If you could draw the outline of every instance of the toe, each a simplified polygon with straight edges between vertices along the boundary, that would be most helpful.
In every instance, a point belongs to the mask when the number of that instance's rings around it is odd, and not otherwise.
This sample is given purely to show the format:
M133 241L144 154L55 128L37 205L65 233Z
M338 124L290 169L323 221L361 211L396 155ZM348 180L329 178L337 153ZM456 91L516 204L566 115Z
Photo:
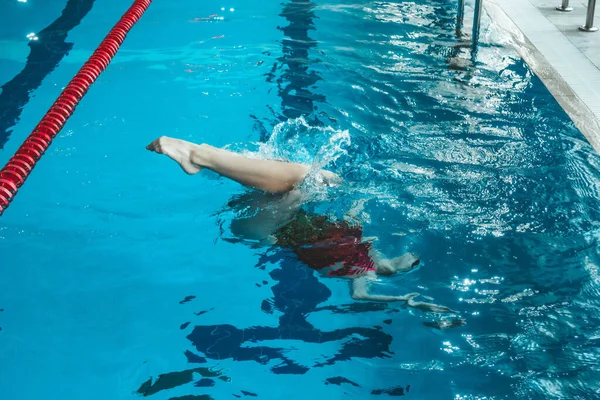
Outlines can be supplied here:
M156 152L160 152L161 148L160 143L160 139L156 139L148 145L146 147L148 150Z

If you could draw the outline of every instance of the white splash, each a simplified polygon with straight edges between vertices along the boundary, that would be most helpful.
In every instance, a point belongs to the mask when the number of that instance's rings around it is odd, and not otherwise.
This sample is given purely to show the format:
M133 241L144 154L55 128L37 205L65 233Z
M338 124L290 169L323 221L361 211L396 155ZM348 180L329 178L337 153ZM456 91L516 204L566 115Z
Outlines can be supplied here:
M337 130L331 127L323 126L312 126L302 117L290 119L275 126L271 136L267 142L258 144L259 148L257 152L245 151L245 155L252 158L271 159L305 164L310 165L311 169L302 186L306 190L312 194L326 190L323 176L320 172L347 153L346 149L351 143L349 131L345 130Z

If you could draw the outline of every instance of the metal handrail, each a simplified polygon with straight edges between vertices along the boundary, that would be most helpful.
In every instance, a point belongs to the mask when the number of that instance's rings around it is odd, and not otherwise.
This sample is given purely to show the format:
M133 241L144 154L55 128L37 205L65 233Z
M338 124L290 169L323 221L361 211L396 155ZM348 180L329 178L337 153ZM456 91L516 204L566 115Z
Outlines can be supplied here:
M481 23L481 18L483 6L483 0L475 0L474 18L472 40L473 38L473 47L475 48L479 42L480 27Z
M474 18L473 22L472 35L472 45L474 51L479 43L480 28L481 22L481 16L483 8L483 0L475 0ZM465 11L464 10L465 4L465 0L458 0L457 24L456 27L458 36L460 35L463 27Z
M598 31L598 27L594 26L594 16L596 4L596 0L589 0L588 2L588 6L585 25L580 26L579 29L582 31L589 32L593 32Z
M464 14L465 0L458 0L458 5L457 24L457 28L460 29L462 28L464 20Z

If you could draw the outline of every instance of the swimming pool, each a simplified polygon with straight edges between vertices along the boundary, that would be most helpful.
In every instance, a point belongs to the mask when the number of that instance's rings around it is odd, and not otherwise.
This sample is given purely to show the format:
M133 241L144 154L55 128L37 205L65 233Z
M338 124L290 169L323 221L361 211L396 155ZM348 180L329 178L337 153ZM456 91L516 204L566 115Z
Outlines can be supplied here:
M598 396L598 241L600 160L536 77L487 20L476 62L454 34L455 1L373 2L283 2L233 1L228 3L155 0L105 73L95 83L0 222L0 397L4 399L64 398L109 399L234 398L373 398L402 395L418 399L467 398L593 398ZM233 214L225 204L243 188L213 175L186 176L172 162L148 153L143 146L162 134L231 148L255 156L274 156L325 164L347 180L338 190L312 192L311 208L327 214L341 214L363 203L359 218L385 254L420 253L420 269L376 284L378 293L401 294L416 291L461 313L457 316L428 315L393 304L356 303L349 298L347 281L319 278L285 250L236 244L228 229ZM1 82L13 82L0 95L5 143L0 158L4 164L129 3L81 0L44 5L16 2L7 5L10 22L0 62ZM74 43L71 51L47 64L29 64L43 79L40 85L29 75L14 81L27 62L26 36L52 24L66 6L69 34L52 36L54 54L59 53L61 40Z

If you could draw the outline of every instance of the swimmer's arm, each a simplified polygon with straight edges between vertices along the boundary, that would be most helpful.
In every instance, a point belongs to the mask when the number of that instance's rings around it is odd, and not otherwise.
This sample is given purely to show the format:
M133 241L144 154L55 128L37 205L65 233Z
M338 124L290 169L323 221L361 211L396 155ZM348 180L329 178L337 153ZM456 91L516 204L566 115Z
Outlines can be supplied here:
M418 293L413 293L403 296L374 295L368 292L368 282L374 278L369 275L354 278L352 281L352 298L355 300L378 301L381 302L392 302L403 301L408 302L414 297L418 296Z
M369 281L375 278L371 275L367 275L365 276L361 276L353 279L352 284L352 298L355 300L376 301L383 302L395 302L402 301L406 302L409 307L418 309L424 312L451 313L456 313L456 312L444 306L437 305L432 303L418 302L412 299L420 295L419 293L411 293L406 295L400 296L376 295L370 294L368 291L368 287Z

